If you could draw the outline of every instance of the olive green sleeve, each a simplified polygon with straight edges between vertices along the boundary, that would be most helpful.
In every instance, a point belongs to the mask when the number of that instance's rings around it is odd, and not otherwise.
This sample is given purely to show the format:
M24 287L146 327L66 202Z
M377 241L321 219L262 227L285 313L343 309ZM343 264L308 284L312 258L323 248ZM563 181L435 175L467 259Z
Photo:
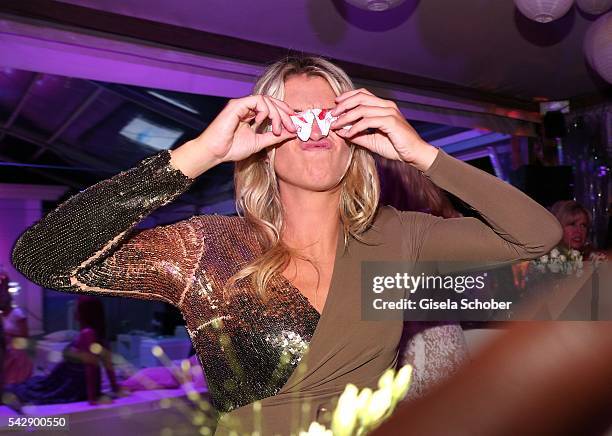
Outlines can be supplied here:
M513 186L487 173L449 155L440 149L434 162L424 175L440 188L456 196L479 214L482 219L467 217L445 219L418 212L403 212L399 215L406 233L416 233L421 244L413 244L418 252L415 257L423 261L472 261L495 264L536 258L550 251L561 239L562 229L555 217L543 207Z

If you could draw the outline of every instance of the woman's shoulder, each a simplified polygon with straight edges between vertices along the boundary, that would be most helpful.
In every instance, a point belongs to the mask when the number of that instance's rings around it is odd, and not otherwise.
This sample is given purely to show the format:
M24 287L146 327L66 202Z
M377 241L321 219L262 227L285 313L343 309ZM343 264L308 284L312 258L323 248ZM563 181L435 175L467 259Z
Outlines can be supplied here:
M226 215L214 213L212 214L200 214L194 215L183 222L192 224L209 225L235 225L239 223L243 223L246 221L245 218L235 215Z
M443 219L443 218L432 215L432 214L420 211L407 211L399 210L394 207L389 205L385 205L380 207L379 216L376 222L387 223L390 225L399 223L400 226L405 227L427 225L429 225Z
M242 217L232 215L210 214L198 214L174 223L162 226L165 230L177 231L181 233L185 232L205 235L219 235L224 234L228 231L247 231L246 220Z
M233 215L206 214L204 215L198 215L191 218L192 226L197 230L193 233L203 240L207 241L208 248L207 252L209 255L221 251L225 252L232 251L241 251L245 253L258 253L260 249L257 237L252 228L244 217Z
M403 259L416 259L423 241L427 234L429 234L433 227L441 218L435 216L424 212L416 211L407 211L399 210L394 207L386 205L381 207L375 221L374 226L378 228L384 243L389 247L395 247L396 252L401 254Z
M248 226L245 218L234 215L208 214L200 214L192 217L186 221L192 226L207 234L216 235L224 235L243 232L248 232Z

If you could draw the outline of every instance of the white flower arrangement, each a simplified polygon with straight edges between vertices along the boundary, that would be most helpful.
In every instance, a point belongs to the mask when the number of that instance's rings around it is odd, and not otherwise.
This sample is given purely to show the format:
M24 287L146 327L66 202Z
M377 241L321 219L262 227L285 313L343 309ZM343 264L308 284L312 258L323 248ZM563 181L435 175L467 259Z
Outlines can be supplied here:
M578 250L572 249L566 250L562 253L558 248L554 248L549 254L540 257L530 262L532 267L537 271L541 273L549 271L555 273L574 274L581 275L583 268L583 260L582 255Z
M598 267L601 263L606 262L607 262L608 259L606 254L604 253L596 252L592 252L589 257L589 261L591 261L595 267Z
M365 435L373 430L392 414L399 401L405 397L409 389L412 376L412 366L406 365L400 369L397 373L392 369L387 370L381 377L378 383L379 389L374 391L369 388L365 388L360 391L354 384L348 384L340 397L332 417L331 430L316 422L312 422L308 430L300 432L298 436L361 436Z

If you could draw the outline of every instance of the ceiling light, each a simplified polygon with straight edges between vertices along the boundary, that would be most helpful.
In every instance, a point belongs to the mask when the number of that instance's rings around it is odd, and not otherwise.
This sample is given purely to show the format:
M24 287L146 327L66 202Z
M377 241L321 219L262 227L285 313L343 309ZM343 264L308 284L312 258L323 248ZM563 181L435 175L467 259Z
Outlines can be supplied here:
M131 120L119 133L123 136L131 140L148 146L158 150L168 149L175 143L177 139L183 135L184 131L176 129L171 129L151 122L140 116Z
M580 9L585 12L592 15L598 15L603 13L607 11L612 8L612 0L577 0L577 4Z
M543 23L548 23L564 16L569 10L573 4L573 0L514 0L514 3L523 15L532 20Z
M346 2L350 4L359 8L371 11L385 11L396 7L403 3L406 0L346 0Z

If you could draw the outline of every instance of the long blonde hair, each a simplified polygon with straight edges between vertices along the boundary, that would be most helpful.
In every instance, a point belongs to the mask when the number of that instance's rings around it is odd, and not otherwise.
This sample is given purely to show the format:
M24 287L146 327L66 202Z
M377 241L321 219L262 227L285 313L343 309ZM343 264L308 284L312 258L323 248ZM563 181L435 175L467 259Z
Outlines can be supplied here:
M574 200L561 200L554 203L551 207L551 212L557 219L562 226L566 225L576 218L578 215L583 214L587 221L587 227L590 231L591 220L592 221L591 213L581 204Z
M244 160L236 162L234 174L236 206L239 215L244 217L263 249L262 255L246 265L229 279L225 286L226 291L239 280L250 278L253 287L262 298L267 299L266 289L274 275L283 271L293 257L303 259L311 263L316 267L312 261L302 256L283 242L280 237L284 222L284 215L272 160L267 159L267 151L264 149ZM376 213L380 192L379 181L374 160L370 152L365 149L351 145L354 149L345 175L340 183L341 191L339 209L344 239L345 250L350 236L360 240L360 235L370 227ZM284 96L284 82L289 76L305 74L311 76L319 76L326 79L336 95L354 89L352 81L342 69L323 58L311 56L291 56L280 60L269 66L255 84L253 94L269 95L282 100ZM260 126L261 131L267 126Z

